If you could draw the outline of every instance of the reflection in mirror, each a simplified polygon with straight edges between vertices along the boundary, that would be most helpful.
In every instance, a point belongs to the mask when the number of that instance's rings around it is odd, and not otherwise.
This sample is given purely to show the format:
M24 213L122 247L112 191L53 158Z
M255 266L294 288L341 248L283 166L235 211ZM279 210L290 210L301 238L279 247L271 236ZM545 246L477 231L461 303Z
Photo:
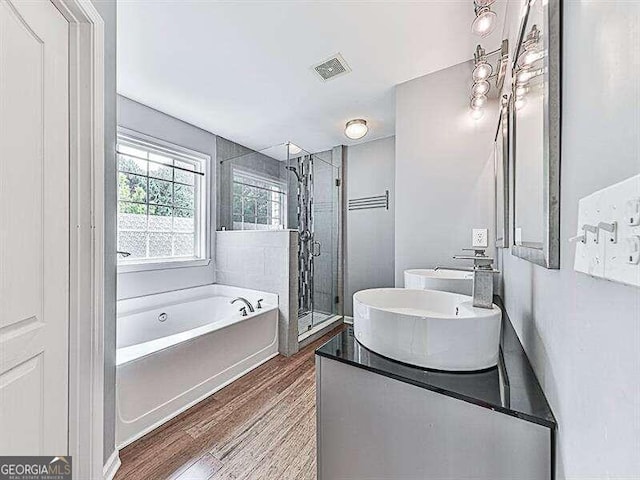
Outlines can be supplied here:
M560 117L559 95L560 73L559 1L526 1L517 47L513 60L510 130L510 142L511 166L513 170L513 227L512 254L548 268L559 268L559 139Z
M494 142L494 154L495 192L496 196L495 200L496 236L496 247L501 248L508 248L509 214L509 186L508 179L509 171L508 167L509 143L509 99L508 95L503 95L501 102L501 109L498 126Z
M544 17L542 9L544 2L538 1L531 5L524 30L526 37L520 49L516 64L515 119L515 147L516 157L515 174L514 244L539 249L543 249L544 233L543 186L544 180L544 78L541 74L542 58L540 52L544 50L541 44L542 28Z

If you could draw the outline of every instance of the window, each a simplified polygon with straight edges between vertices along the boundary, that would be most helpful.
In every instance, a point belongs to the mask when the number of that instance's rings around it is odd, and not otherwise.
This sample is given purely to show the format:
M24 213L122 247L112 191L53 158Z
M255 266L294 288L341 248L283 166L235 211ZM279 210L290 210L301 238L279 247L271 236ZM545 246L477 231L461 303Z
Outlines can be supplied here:
M238 169L234 169L233 176L233 223L234 229L245 230L268 230L285 228L286 194L286 188L284 183L255 175Z
M118 157L118 251L131 254L119 260L120 264L147 264L197 260L206 258L206 222L207 200L204 177L209 157L158 141L148 142L147 137L141 138L119 134L117 147Z

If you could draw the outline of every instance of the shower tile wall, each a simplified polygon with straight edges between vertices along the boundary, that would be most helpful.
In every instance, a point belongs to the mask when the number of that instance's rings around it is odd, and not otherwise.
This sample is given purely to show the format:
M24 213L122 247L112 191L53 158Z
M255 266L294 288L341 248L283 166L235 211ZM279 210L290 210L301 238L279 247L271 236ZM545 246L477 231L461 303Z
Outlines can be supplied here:
M216 229L220 230L224 227L229 230L233 229L232 216L233 167L239 167L243 170L264 177L286 183L288 187L288 191L291 192L291 181L289 173L285 168L287 162L282 162L221 137L218 137L216 145L217 159L217 188L218 212ZM295 209L295 186L293 200L290 193L288 197L288 211L292 203ZM287 227L296 230L297 225Z
M287 186L287 229L297 230L299 227L297 215L298 207L298 184L297 177L288 171Z

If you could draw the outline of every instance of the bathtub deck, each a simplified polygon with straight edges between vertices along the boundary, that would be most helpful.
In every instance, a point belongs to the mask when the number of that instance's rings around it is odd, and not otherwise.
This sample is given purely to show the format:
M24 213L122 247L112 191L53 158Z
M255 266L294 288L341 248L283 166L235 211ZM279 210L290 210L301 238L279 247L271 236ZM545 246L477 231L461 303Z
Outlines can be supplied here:
M242 479L246 480L283 479L299 480L316 479L315 395L315 369L313 352L317 347L340 330L336 329L291 357L276 357L121 451L120 456L122 463L115 480L221 480Z

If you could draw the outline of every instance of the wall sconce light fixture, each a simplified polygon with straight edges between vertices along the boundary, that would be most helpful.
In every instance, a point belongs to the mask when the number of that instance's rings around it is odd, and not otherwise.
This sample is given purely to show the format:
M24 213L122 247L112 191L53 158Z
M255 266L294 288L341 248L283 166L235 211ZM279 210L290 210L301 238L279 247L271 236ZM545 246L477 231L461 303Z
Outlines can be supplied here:
M471 29L473 33L484 38L489 35L496 29L497 17L496 13L492 11L490 7L496 0L474 0L474 8L476 17L472 23Z
M490 80L495 78L497 90L501 89L504 81L504 77L506 73L508 60L508 40L503 40L500 48L488 53L483 49L481 45L477 45L474 55L474 67L472 75L474 84L471 89L471 98L470 102L471 114L474 119L482 118L482 114L478 113L487 103L491 85ZM499 54L495 70L488 60L488 56Z
M534 24L523 43L523 50L519 55L516 64L518 68L514 71L513 82L513 92L515 99L514 103L516 110L522 109L526 104L526 95L530 89L530 81L543 73L543 68L536 68L536 63L543 58L544 54L539 47L541 35L537 25Z

